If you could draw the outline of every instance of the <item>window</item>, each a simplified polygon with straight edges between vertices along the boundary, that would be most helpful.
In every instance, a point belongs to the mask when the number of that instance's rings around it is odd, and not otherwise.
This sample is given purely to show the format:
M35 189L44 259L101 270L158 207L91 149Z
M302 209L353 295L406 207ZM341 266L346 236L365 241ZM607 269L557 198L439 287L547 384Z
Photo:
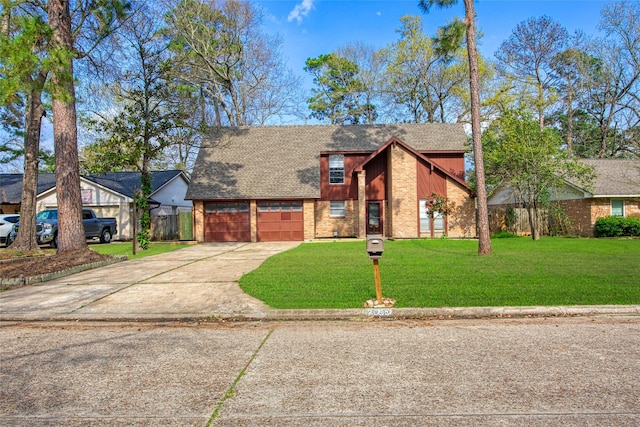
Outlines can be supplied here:
M211 203L207 203L205 206L205 213L227 213L248 212L249 206L247 202L232 203L218 202Z
M426 199L422 199L419 201L420 223L420 233L426 234L431 232L431 218L428 214L428 211L426 207ZM433 219L434 223L434 232L444 232L444 217L438 212L436 212Z
M344 155L329 155L329 184L344 184Z
M330 217L345 217L345 202L343 201L330 201Z
M620 217L624 217L624 200L611 200L611 216Z

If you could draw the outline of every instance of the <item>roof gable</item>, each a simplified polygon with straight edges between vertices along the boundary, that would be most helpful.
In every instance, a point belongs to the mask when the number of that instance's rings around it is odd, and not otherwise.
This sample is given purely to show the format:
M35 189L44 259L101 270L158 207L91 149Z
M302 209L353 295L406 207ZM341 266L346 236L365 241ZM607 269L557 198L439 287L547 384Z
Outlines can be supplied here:
M374 152L394 136L415 150L424 151L466 152L466 135L461 124L397 124L393 125L311 126L280 126L225 128L214 131L200 149L186 199L264 198L320 198L320 175L319 164L320 154L324 152Z
M447 171L440 166L427 156L415 150L399 139L394 137L393 137L363 161L354 171L362 171L365 165L370 161L376 157L382 152L386 150L390 145L395 144L401 146L407 151L411 153L416 157L429 165L430 170L435 169L467 189L469 188L467 183L463 180Z

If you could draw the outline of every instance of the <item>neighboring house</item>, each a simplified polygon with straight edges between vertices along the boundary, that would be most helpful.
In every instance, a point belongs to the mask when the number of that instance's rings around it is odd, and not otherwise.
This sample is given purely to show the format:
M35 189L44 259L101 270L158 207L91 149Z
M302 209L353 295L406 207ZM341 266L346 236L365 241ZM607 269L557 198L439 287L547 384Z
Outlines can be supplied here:
M96 174L81 176L81 189L83 206L93 208L98 216L105 217L116 217L118 224L118 234L114 239L127 240L133 239L133 228L131 222L131 215L133 204L134 191L140 187L140 173L134 172L111 172L113 173ZM176 215L181 211L191 212L192 202L184 199L190 181L183 172L177 171L152 171L152 192L148 202L151 208L151 215ZM0 174L0 191L1 203L0 208L8 213L13 212L19 212L20 208L22 189L22 174ZM54 173L41 173L38 177L38 186L36 198L37 211L57 207L57 191Z
M367 234L377 234L397 238L413 238L446 235L452 237L476 237L475 202L464 179L464 155L467 149L466 136L462 125L446 124L401 124L397 125L301 126L224 128L213 133L200 149L186 198L194 201L194 233L197 241L256 241L303 240L332 237L363 237ZM456 213L447 217L430 220L423 202L435 192L456 203Z
M640 215L640 160L614 159L582 159L585 165L593 167L596 175L591 192L569 182L561 188L555 189L550 193L550 200L559 203L569 220L570 227L568 231L572 234L587 236L593 236L595 223L598 218L609 216L619 216ZM505 228L504 214L508 207L519 208L512 193L511 189L507 186L500 186L488 199L489 209L491 216L492 231L496 232Z

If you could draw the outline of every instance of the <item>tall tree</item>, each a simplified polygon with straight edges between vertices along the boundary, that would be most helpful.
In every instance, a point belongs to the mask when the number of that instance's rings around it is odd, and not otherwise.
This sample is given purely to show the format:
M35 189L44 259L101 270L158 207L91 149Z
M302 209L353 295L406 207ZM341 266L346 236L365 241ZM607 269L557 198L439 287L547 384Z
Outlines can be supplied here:
M21 200L21 230L11 248L24 251L39 250L36 240L36 192L37 188L41 125L45 110L42 97L48 74L49 63L46 52L52 32L46 22L43 9L37 5L27 4L3 4L0 16L2 27L0 34L0 104L5 106L5 117L14 119L5 123L14 134L23 135L23 147L9 148L13 155L24 155L23 190ZM18 126L23 126L22 130L18 131ZM21 112L25 113L22 120Z
M380 52L369 46L361 42L354 42L338 49L335 53L343 57L355 64L358 68L358 79L361 84L361 91L359 95L359 101L362 105L371 106L375 106L375 108L364 108L364 122L370 124L375 123L379 118L379 108L382 102L382 84L384 69L384 64Z
M77 159L77 140L71 127L75 128L75 115L60 107L60 102L76 104L73 93L73 73L72 58L85 56L105 37L111 32L116 21L126 7L125 2L118 0L109 0L98 2L75 1L73 24L69 2L50 1L52 2L3 2L0 13L3 30L0 43L2 49L9 49L2 57L7 59L10 87L2 94L15 98L21 96L25 98L25 177L23 181L22 224L15 245L21 249L29 249L36 240L31 237L35 232L35 197L37 181L37 164L42 118L44 114L42 95L46 89L54 99L58 112L58 117L74 121L73 126L67 125L67 131L58 134L58 139L76 139L75 154ZM87 246L82 232L82 241L76 245L81 248ZM56 73L47 85L47 78L53 69ZM75 167L70 163L63 163L63 176L65 167ZM58 182L58 189L67 187L62 182ZM72 172L64 181L74 178ZM19 23L15 28L11 22ZM63 248L74 248L65 244ZM80 226L82 231L81 216L79 218ZM60 206L63 211L69 208ZM77 196L79 196L79 177ZM76 232L75 238L80 238Z
M464 48L460 45L446 52L439 50L437 42L422 32L423 23L419 16L403 16L401 19L402 27L396 30L401 38L383 50L387 62L386 79L386 92L391 95L394 104L400 107L401 120L406 120L415 123L424 123L447 122L457 117L452 105L455 97L463 94L461 88L467 79L468 72L463 54Z
M172 82L170 72L172 58L169 53L167 40L160 36L164 20L159 10L149 7L137 11L121 29L116 42L122 46L116 57L122 68L112 85L113 95L122 107L107 113L95 112L96 118L90 121L100 136L95 143L86 147L83 152L84 162L83 167L93 172L102 172L114 170L135 170L141 173L137 207L139 222L136 240L140 249L146 249L150 236L150 219L147 201L151 193L151 171L153 162L162 158L165 148L174 143L175 131L184 125L183 120L187 118L185 106L189 104L188 96L192 88L184 88Z
M77 124L75 104L75 88L73 80L73 43L71 27L71 14L68 0L50 0L48 7L49 22L52 28L52 45L59 53L55 64L51 66L52 105L54 132L54 144L56 155L56 182L58 205L58 252L87 249L82 218L82 199L81 195L77 139Z
M546 109L556 101L555 94L550 91L554 77L551 66L552 59L565 49L569 37L566 29L546 15L536 18L530 18L522 22L515 28L510 37L501 44L495 55L498 62L498 69L505 75L513 79L521 85L524 97L531 97L534 109L538 114L539 125L541 129L545 126L544 118ZM531 95L529 89L533 89Z
M601 104L599 109L592 110L600 124L601 134L599 157L625 156L635 152L633 146L628 143L629 130L637 127L640 123L640 99L638 95L640 88L640 2L614 1L605 5L601 12L601 21L598 27L606 32L606 39L595 46L603 51L601 55L603 62L606 79L600 82L604 84L597 93L599 95L596 105Z
M298 114L294 106L299 100L299 81L286 66L280 54L281 41L276 37L271 37L261 32L262 17L252 3L241 0L214 1L182 0L166 15L168 27L165 34L171 41L171 48L176 54L174 65L175 76L187 84L199 88L206 95L205 99L212 105L215 116L215 125L243 126L264 124L272 120Z
M553 190L562 186L565 179L578 184L585 188L590 188L593 178L593 171L571 156L562 147L563 142L558 132L551 128L540 129L539 125L528 113L519 111L508 111L491 124L483 136L486 149L487 173L498 179L510 189L514 197L513 202L526 206L533 241L540 239L542 226L541 208L547 207Z
M551 60L550 65L556 77L556 84L565 108L564 111L565 118L563 128L568 151L572 154L573 148L575 117L575 109L583 95L584 89L591 81L597 69L601 67L601 62L581 49L572 47L555 55Z
M445 27L440 34L440 46L445 51L451 51L460 45L462 39L466 34L466 39L469 67L469 77L471 108L471 120L474 157L478 215L477 213L479 241L478 254L483 255L491 254L491 247L486 186L485 182L484 161L481 136L480 92L478 56L476 42L474 0L464 0L465 12L464 22L457 19ZM419 0L419 6L427 13L432 6L447 7L455 4L458 0Z
M309 108L312 112L310 116L321 120L328 119L331 124L358 124L364 122L372 123L376 118L374 105L367 103L363 95L365 91L364 85L359 79L359 67L353 62L335 53L320 55L316 58L308 58L304 70L314 76L316 87L312 89L313 95L308 101Z

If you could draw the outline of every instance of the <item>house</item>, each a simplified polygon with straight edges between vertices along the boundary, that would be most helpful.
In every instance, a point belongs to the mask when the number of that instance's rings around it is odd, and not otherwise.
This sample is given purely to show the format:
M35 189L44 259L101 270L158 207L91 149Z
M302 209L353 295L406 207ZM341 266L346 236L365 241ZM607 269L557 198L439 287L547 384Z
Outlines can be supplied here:
M395 125L311 126L281 126L224 128L214 131L200 149L186 197L194 202L194 233L197 241L266 241L303 240L333 237L363 237L367 234L377 234L397 238L413 238L446 235L452 237L472 237L476 235L475 218L475 202L464 179L464 155L467 149L466 135L461 124L399 124ZM434 192L456 203L456 212L444 218L437 216L432 222L424 203Z
M114 172L81 176L81 190L83 206L93 208L100 217L116 217L118 224L118 234L114 239L129 240L133 238L133 229L131 221L131 214L133 203L134 191L140 187L140 180L141 174L137 172ZM152 171L152 191L149 201L152 216L163 215L176 215L181 211L191 212L191 202L184 199L189 181L183 171ZM5 213L19 212L21 203L22 185L22 174L0 174L0 207ZM41 173L38 177L38 185L36 199L37 211L57 207L57 192L55 174L51 173Z
M590 192L570 182L566 182L564 186L554 189L550 195L550 200L558 203L567 216L570 234L586 236L594 236L594 224L599 217L640 215L640 161L624 159L582 159L585 165L593 167L596 177ZM505 228L504 213L508 207L519 208L511 191L508 186L501 186L489 197L488 202L491 219L491 229L495 232Z

